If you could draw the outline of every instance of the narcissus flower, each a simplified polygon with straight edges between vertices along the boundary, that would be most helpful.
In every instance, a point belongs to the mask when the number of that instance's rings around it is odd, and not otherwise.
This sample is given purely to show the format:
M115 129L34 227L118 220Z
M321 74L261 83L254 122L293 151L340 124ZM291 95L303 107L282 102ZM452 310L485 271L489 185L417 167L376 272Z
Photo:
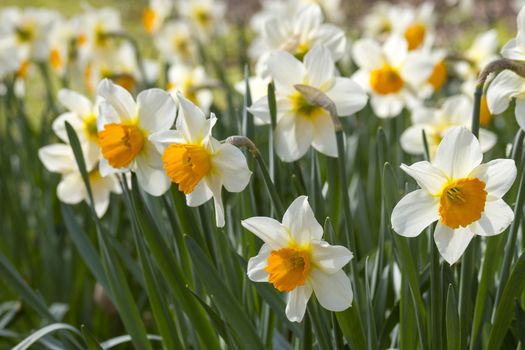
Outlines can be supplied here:
M472 111L472 102L467 96L461 95L457 95L445 99L440 109L424 107L416 107L412 112L412 121L413 125L406 129L401 136L400 143L405 152L416 155L421 155L425 153L422 136L422 130L425 130L427 141L429 148L430 157L433 158L440 143L443 137L452 127L459 126L470 127ZM479 140L482 152L487 152L495 145L497 138L495 134L485 129L479 129Z
M392 35L382 46L377 42L371 39L360 39L353 45L353 55L355 62L360 68L352 77L361 86L371 93L371 105L374 112L379 118L391 118L400 114L404 107L414 107L419 101L414 92L415 88L424 85L432 74L435 65L430 56L417 50L408 52L407 43L401 38Z
M422 47L433 40L434 33L433 32L435 19L434 14L434 4L428 1L423 3L418 7L414 8L406 6L395 6L390 13L393 33L394 33L402 37L406 40L408 46L408 50L414 50Z
M103 157L100 162L100 172L102 176L112 173L130 170L136 173L139 185L148 193L155 196L160 196L168 190L170 183L162 168L163 164L160 154L148 138L152 133L168 130L174 123L176 112L176 105L170 94L160 89L149 89L141 92L137 97L137 103L128 91L105 78L99 85L98 94L105 99L100 104L98 120L97 120L99 144Z
M414 237L420 234L423 229L438 220L434 233L434 239L441 255L450 265L457 262L475 235L492 236L503 232L510 224L514 218L513 211L501 198L509 190L515 179L517 170L514 161L510 159L497 159L481 165L482 151L478 141L470 131L464 127L455 127L445 135L437 150L433 163L422 161L409 166L402 164L401 168L416 181L421 188L408 194L401 199L392 212L391 220L393 228L398 234L408 237Z
M342 246L332 246L322 239L323 229L315 218L306 196L301 196L294 200L284 215L282 223L267 217L253 217L242 221L243 226L264 241L258 255L249 260L247 270L248 277L255 282L268 282L281 292L288 292L286 315L290 321L299 322L303 319L308 301L313 291L321 305L331 311L342 311L351 306L353 295L350 280L342 269L352 258L352 253L346 248Z
M150 0L148 7L145 8L142 19L144 28L147 33L153 33L157 31L162 25L167 17L169 16L173 6L173 2L170 0Z
M186 21L180 20L170 20L156 33L155 40L155 45L163 59L169 63L180 63L191 64L197 53L197 43L192 32L192 28Z
M193 103L195 104L205 112L208 112L210 106L213 101L213 94L209 87L215 83L207 77L204 67L200 66L195 67L187 66L183 64L173 64L168 71L168 84L167 89L174 97L178 91Z
M154 142L162 156L164 169L170 180L178 185L179 190L186 195L186 201L189 206L200 206L213 197L215 206L216 226L221 227L225 226L224 211L221 193L223 185L229 192L240 192L248 185L251 175L244 154L236 147L228 143L221 143L211 136L211 131L217 120L213 113L209 119L205 117L204 113L189 100L178 94L180 107L175 130L167 130L151 135L150 140Z
M502 56L509 59L521 61L525 61L525 6L522 6L517 16L517 33L516 37L507 42L504 46L501 51Z
M322 45L317 45L304 56L304 63L285 51L280 51L273 53L268 62L270 74L275 83L277 108L277 124L275 130L275 141L276 153L283 161L290 162L301 158L307 151L311 145L320 152L333 157L337 156L336 140L333 122L329 113L323 108L312 104L295 88L295 84L311 86L321 91L336 105L337 115L341 117L348 116L360 110L367 104L367 94L352 79L336 76L336 69L330 51ZM250 107L250 111L257 117L270 124L270 117L268 101L266 96L258 100Z

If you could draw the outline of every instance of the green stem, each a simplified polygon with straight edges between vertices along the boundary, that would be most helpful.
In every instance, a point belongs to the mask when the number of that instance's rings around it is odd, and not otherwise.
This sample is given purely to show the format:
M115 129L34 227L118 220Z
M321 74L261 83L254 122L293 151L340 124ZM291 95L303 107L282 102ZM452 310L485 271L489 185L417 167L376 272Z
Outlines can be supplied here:
M282 203L280 197L276 188L271 178L266 165L262 157L258 151L254 155L260 170L269 193L276 210L277 216L282 217L284 211Z

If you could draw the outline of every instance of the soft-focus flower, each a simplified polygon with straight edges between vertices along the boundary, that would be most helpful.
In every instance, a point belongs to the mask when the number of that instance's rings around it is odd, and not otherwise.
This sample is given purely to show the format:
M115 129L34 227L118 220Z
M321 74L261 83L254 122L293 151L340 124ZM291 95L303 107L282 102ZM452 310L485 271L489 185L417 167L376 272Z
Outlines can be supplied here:
M58 94L58 100L68 111L58 116L52 124L52 128L56 135L64 142L68 143L69 140L65 126L65 122L69 123L77 133L79 139L85 150L85 157L89 165L98 163L100 152L98 141L97 120L99 100L94 104L86 97L74 91L67 89L61 89Z
M516 37L507 42L504 46L501 51L502 56L509 59L521 61L525 61L525 6L523 6L519 12L517 16L517 33Z
M393 228L398 234L408 237L414 237L420 234L424 228L438 220L434 233L434 238L441 256L450 264L457 262L475 235L492 236L503 232L510 224L514 218L513 211L501 198L509 190L515 179L517 170L514 161L510 159L498 159L482 164L482 152L478 141L470 131L463 127L455 127L446 134L438 148L434 160L430 163L426 161L417 162L409 166L402 164L401 169L414 178L421 188L408 194L401 199L393 210L391 218Z
M248 277L255 282L268 282L281 292L288 292L286 314L290 321L299 322L303 319L308 301L313 291L321 306L331 311L342 311L351 306L353 296L350 280L342 268L352 259L352 253L344 246L332 246L322 239L323 229L315 218L306 196L301 196L294 200L284 215L282 223L267 217L253 217L242 221L242 225L265 242L257 255L249 260L247 270Z
M143 26L147 33L154 33L161 27L165 20L170 14L173 7L173 3L172 0L149 0L149 5L145 9L143 13Z
M240 192L248 185L251 175L244 154L236 147L229 143L221 143L211 135L211 131L217 120L214 113L207 119L202 111L179 93L177 95L180 107L176 124L176 130L167 130L151 135L150 139L157 147L162 156L163 165L167 175L186 196L187 204L192 207L202 205L213 197L215 208L216 226L221 227L225 226L224 211L221 192L223 186L230 192Z
M434 4L428 1L423 3L418 7L414 8L407 6L396 6L392 8L389 14L391 16L392 30L393 33L402 37L406 40L407 44L408 50L414 50L422 47L433 41L434 37L434 24L435 20L434 13Z
M334 127L330 114L323 108L312 104L295 88L296 84L307 85L318 89L330 98L336 107L338 116L348 116L360 110L366 105L367 97L364 91L352 79L336 76L335 66L329 50L322 45L317 45L305 55L303 63L286 51L275 52L268 60L270 75L274 79L277 107L277 124L275 128L275 149L278 156L284 161L289 162L294 161L302 157L311 145L320 152L333 157L337 156L337 151ZM270 124L270 115L267 97L263 97L254 103L249 109L254 115Z
M148 193L155 196L160 196L168 190L170 183L162 168L163 165L161 155L149 140L149 136L153 133L168 130L174 123L176 112L176 105L169 93L160 89L149 89L141 92L137 97L136 103L128 91L105 78L99 85L97 93L105 99L99 104L99 114L97 120L99 143L103 157L100 161L100 173L103 177L108 174L130 170L136 173L139 185Z
M360 39L353 45L353 59L360 69L354 73L353 79L371 93L371 105L376 115L381 118L391 118L400 114L404 107L412 107L419 103L414 90L427 82L433 71L435 65L428 55L418 50L409 52L406 41L396 36L392 36L382 46L377 42L371 39Z
M493 115L502 113L508 108L511 100L515 98L515 117L520 127L525 131L525 79L512 71L506 70L497 75L490 84L487 90L487 101L490 112Z
M173 64L168 71L168 90L174 97L178 91L207 114L210 106L213 101L213 95L209 87L213 82L208 78L203 66L192 67L181 64Z
M69 58L69 50L71 41L74 36L73 29L68 21L58 20L54 22L48 38L49 44L49 52L48 61L51 69L59 75L62 76L66 73L66 69Z
M379 1L374 4L369 13L366 14L363 19L364 34L369 37L376 38L386 35L391 35L393 25L392 20L392 16L389 15L395 5L392 5L391 3L383 1Z
M411 154L418 155L424 154L424 148L422 136L423 129L426 135L430 156L432 159L443 137L452 127L459 126L469 127L471 122L472 108L472 101L467 97L463 95L455 95L444 100L443 104L439 109L423 107L416 107L412 112L411 116L413 125L406 129L401 136L400 143L404 151ZM485 129L479 129L479 140L482 152L487 152L495 145L497 138L495 134Z
M180 0L178 3L178 7L181 17L187 20L195 29L200 39L204 41L209 40L211 36L223 31L225 25L224 18L226 11L226 4L221 0Z
M480 71L490 62L498 58L497 54L498 42L498 36L497 31L492 29L478 35L474 40L471 46L461 54L466 60L460 60L455 65L455 69L459 76L464 80L469 80L476 79Z
M278 50L283 50L288 52L302 60L306 53L316 44L323 44L329 51L332 57L332 60L337 61L344 55L346 47L346 38L343 30L334 25L323 23L324 18L321 9L318 5L313 4L305 7L294 16L289 16L286 18L271 18L266 21L260 37L255 40L250 49L250 54L253 58L257 58L265 62L271 53Z
M176 20L171 20L165 24L161 30L155 35L155 45L164 61L165 61L171 64L176 63L180 63L191 64L196 56L197 50L196 41L192 33L192 29L186 21Z
M68 144L53 144L40 148L38 154L39 158L48 171L62 174L62 178L56 190L57 196L60 201L69 204L77 204L83 201L89 202L89 197L80 172L77 165L72 149ZM90 184L92 191L95 211L98 217L102 217L107 210L110 200L110 193L121 193L120 187L115 175L109 175L103 178L99 173L97 164L90 166L86 164Z

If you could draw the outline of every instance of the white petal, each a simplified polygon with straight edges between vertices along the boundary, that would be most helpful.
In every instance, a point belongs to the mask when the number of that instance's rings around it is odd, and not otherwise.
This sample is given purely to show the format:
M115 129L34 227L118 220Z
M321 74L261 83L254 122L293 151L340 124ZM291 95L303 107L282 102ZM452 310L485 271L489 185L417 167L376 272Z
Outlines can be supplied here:
M271 118L268 104L268 100L267 96L264 96L259 99L248 108L248 111L258 118L265 122L266 124L270 124L271 122Z
M479 132L479 140L482 152L484 153L487 152L493 148L497 142L497 135L494 133L488 130L484 129L480 129Z
M70 111L79 115L77 116L83 117L91 115L93 111L93 107L90 100L84 96L74 91L67 89L61 89L58 93L58 99L61 104Z
M122 121L132 120L136 115L136 105L131 94L127 90L120 86L113 83L108 79L103 79L100 83L97 89L97 94L103 97L114 109Z
M332 274L338 271L344 266L352 259L353 255L346 247L337 245L335 246L330 245L327 241L321 241L318 243L314 243L312 246L312 259L315 263L317 267L321 269L324 273Z
M137 179L139 184L143 190L153 196L160 196L168 190L170 186L170 180L166 175L164 169L152 167L148 162L147 158L143 156L138 156L136 159L137 167L135 171L137 175Z
M476 235L468 228L463 228L453 229L439 222L436 226L436 229L434 233L434 240L442 257L451 265L457 262L461 257L472 239Z
M268 282L268 274L265 270L268 265L268 259L270 254L272 250L268 244L263 244L259 252L256 256L249 259L247 267L247 274L249 279L255 282Z
M351 306L353 298L353 294L350 280L343 270L339 270L332 274L328 274L318 269L313 268L310 273L309 279L317 299L321 305L328 310L337 312L342 311Z
M308 202L308 197L304 196L300 196L293 201L285 212L282 224L287 228L288 228L293 239L297 244L302 245L308 244L313 240L320 240L323 234L323 229L316 219L312 210Z
M75 204L79 203L86 198L87 193L81 176L79 172L74 172L68 174L64 176L61 181L57 187L57 197L63 202L69 204Z
M222 180L224 187L230 192L241 192L248 184L252 173L249 169L244 154L236 147L228 143L223 143L212 158L212 170L218 172Z
M225 223L224 212L224 208L222 200L222 181L219 176L209 176L204 177L207 185L211 191L214 201L215 214L216 224L217 227L224 227Z
M301 322L304 316L306 309L307 303L312 293L312 288L309 284L305 284L296 288L288 293L288 297L287 304L285 312L288 319L293 322Z
M478 139L465 127L453 127L448 130L442 140L437 150L433 164L442 170L448 176L453 179L464 178L476 167L482 162L482 154Z
M52 172L61 173L65 173L73 171L77 169L77 167L73 152L70 146L63 144L53 144L42 147L38 150L38 154L39 158L48 171Z
M424 229L432 223L439 219L439 199L430 195L429 193L424 190L416 190L404 196L397 204L393 210L391 217L391 221L394 231L403 236L408 237L414 237L419 235L423 229Z
M487 93L487 102L491 114L499 114L507 109L512 97L521 90L524 80L512 71L506 70L497 75L490 84Z
M364 38L366 39L361 39L355 42L352 48L353 59L358 66L367 70L372 70L381 67L385 61L385 60L381 46L373 39Z
M170 94L163 90L155 88L143 91L137 96L138 115L141 128L150 133L167 130L171 128L175 120L176 112L176 104Z
M314 135L312 145L315 149L324 154L333 157L337 157L338 155L335 132L335 130L332 119L328 114L323 114L318 116L313 119L314 125Z
M522 61L525 60L524 50L517 45L517 40L515 39L511 39L505 44L501 50L501 55L506 58L509 59Z
M330 90L326 92L326 95L335 103L338 116L349 116L364 108L368 100L368 97L364 89L351 79L342 77L336 77L334 84Z
M525 100L521 99L517 99L516 101L515 112L516 120L518 124L522 130L525 130Z
M447 178L445 174L438 168L434 166L430 163L426 161L420 161L408 166L403 164L399 167L404 171L416 181L420 187L430 194L434 195L440 193L443 187L447 182Z
M67 133L66 127L65 126L65 122L68 122L72 126L75 131L77 131L77 135L81 140L85 138L83 133L79 132L83 129L83 122L81 118L75 113L71 112L67 112L60 115L54 120L52 124L52 128L55 134L64 142L69 144L69 139Z
M202 111L190 101L185 98L179 93L177 95L180 105L179 114L176 123L176 128L182 132L187 140L192 143L200 143L204 138L208 137L216 120L215 118L206 119Z
M271 76L275 82L277 91L293 91L293 85L302 83L306 73L303 63L286 51L278 51L273 53L272 53L268 60L268 68Z
M306 118L285 113L277 123L277 125L274 131L275 135L275 149L278 156L285 162L291 162L299 159L305 154L312 143L314 136L314 128L311 120Z
M322 12L320 6L316 4L312 4L305 7L295 16L295 20L293 23L293 31L295 34L304 35L309 33L313 31L320 26L323 20Z
M401 135L400 140L400 144L404 151L410 154L417 155L424 154L425 150L423 144L422 131L425 128L421 125L412 125L405 130ZM430 145L429 143L429 148L431 148Z
M209 188L204 180L201 180L196 186L190 194L186 195L186 202L188 206L192 207L196 207L201 205L211 199L213 194Z
M511 208L501 199L499 199L492 201L488 201L485 203L485 207L480 219L469 226L475 234L482 236L491 236L499 234L505 230L510 225L514 219L514 214Z
M274 250L278 250L284 247L287 247L289 242L290 236L286 228L285 228L275 219L267 217L253 217L241 221L242 226L254 234L267 244Z
M91 184L93 195L95 211L99 218L103 216L106 212L110 202L110 187L108 187L112 180L107 181L105 177L91 182Z
M304 65L306 69L309 80L309 85L316 87L320 87L324 83L329 80L333 78L334 74L335 67L334 62L328 49L323 45L317 43L304 57Z
M161 154L163 154L165 150L169 145L174 144L186 144L188 141L184 138L184 134L177 130L167 130L163 131L157 132L149 136L149 141L154 144L157 150Z
M514 160L510 159L496 159L487 163L482 164L474 169L468 177L473 177L478 178L487 184L485 188L489 197L500 198L510 189L516 178L517 170Z
M327 23L323 23L318 29L315 34L315 42L321 43L330 51L333 61L338 61L345 55L347 46L347 41L345 33L342 29L337 26Z
M409 54L406 59L400 73L404 81L405 81L416 86L418 86L428 80L433 71L434 67L434 62L430 59L429 55Z
M402 112L405 102L402 97L398 94L394 95L372 95L370 102L373 110L377 117L382 118L392 118L398 116Z

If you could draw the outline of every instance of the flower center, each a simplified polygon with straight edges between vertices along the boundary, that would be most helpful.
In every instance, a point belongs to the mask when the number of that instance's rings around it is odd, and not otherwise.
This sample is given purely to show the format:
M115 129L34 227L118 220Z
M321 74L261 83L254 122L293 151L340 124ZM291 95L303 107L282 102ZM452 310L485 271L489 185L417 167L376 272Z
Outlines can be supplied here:
M442 191L440 195L440 199L439 212L442 223L454 229L467 226L473 222L479 220L481 214L484 210L487 194L485 190L485 183L477 178L462 178L464 179L455 180L447 184Z
M23 61L22 61L15 75L16 75L17 78L25 79L26 78L29 71L30 66L30 62L29 60L25 60Z
M414 23L407 28L404 34L404 36L408 44L408 50L412 50L416 49L423 43L426 33L426 28L424 24L420 23Z
M16 33L16 38L18 42L22 43L26 43L31 41L34 37L34 30L32 26L30 25L24 25L26 26L19 27L15 29Z
M154 9L147 7L144 11L142 21L143 19L143 25L147 33L152 33L153 31L156 19L156 13Z
M444 84L447 78L447 72L448 74L447 68L444 62L445 61L441 61L435 65L433 70L429 78L428 79L428 83L430 83L433 87L434 91L439 91Z
M99 132L98 133L100 147L104 157L113 168L123 168L128 166L140 152L144 145L145 139L141 130L135 125L110 123L104 126L104 130Z
M193 14L196 21L200 26L204 28L208 28L210 26L212 21L212 17L209 12L206 8L201 6L197 6L194 10Z
M269 282L273 284L275 288L282 292L284 291L288 292L304 284L309 274L311 266L311 256L309 251L307 250L294 247L288 247L272 251L268 259L268 266L264 269L269 275Z
M58 70L62 67L63 63L61 55L58 49L55 48L50 51L49 60L51 66L54 70Z
M398 92L403 88L404 84L403 80L396 69L389 65L385 64L380 68L371 71L370 78L370 84L373 90L378 93L384 95Z
M171 180L179 185L179 190L185 194L191 193L204 176L210 171L211 167L210 156L207 150L201 145L189 144L171 144L165 151L162 157L164 163L164 167L168 176Z
M480 124L485 126L489 124L490 124L492 118L491 117L490 111L488 107L488 104L486 95L482 95L480 106Z
M83 119L83 130L87 138L93 141L98 141L97 120L97 116L93 114L91 114Z
M298 116L307 117L314 117L322 113L324 113L324 109L322 107L310 104L305 98L299 91L294 91L289 97L291 104L291 110Z

